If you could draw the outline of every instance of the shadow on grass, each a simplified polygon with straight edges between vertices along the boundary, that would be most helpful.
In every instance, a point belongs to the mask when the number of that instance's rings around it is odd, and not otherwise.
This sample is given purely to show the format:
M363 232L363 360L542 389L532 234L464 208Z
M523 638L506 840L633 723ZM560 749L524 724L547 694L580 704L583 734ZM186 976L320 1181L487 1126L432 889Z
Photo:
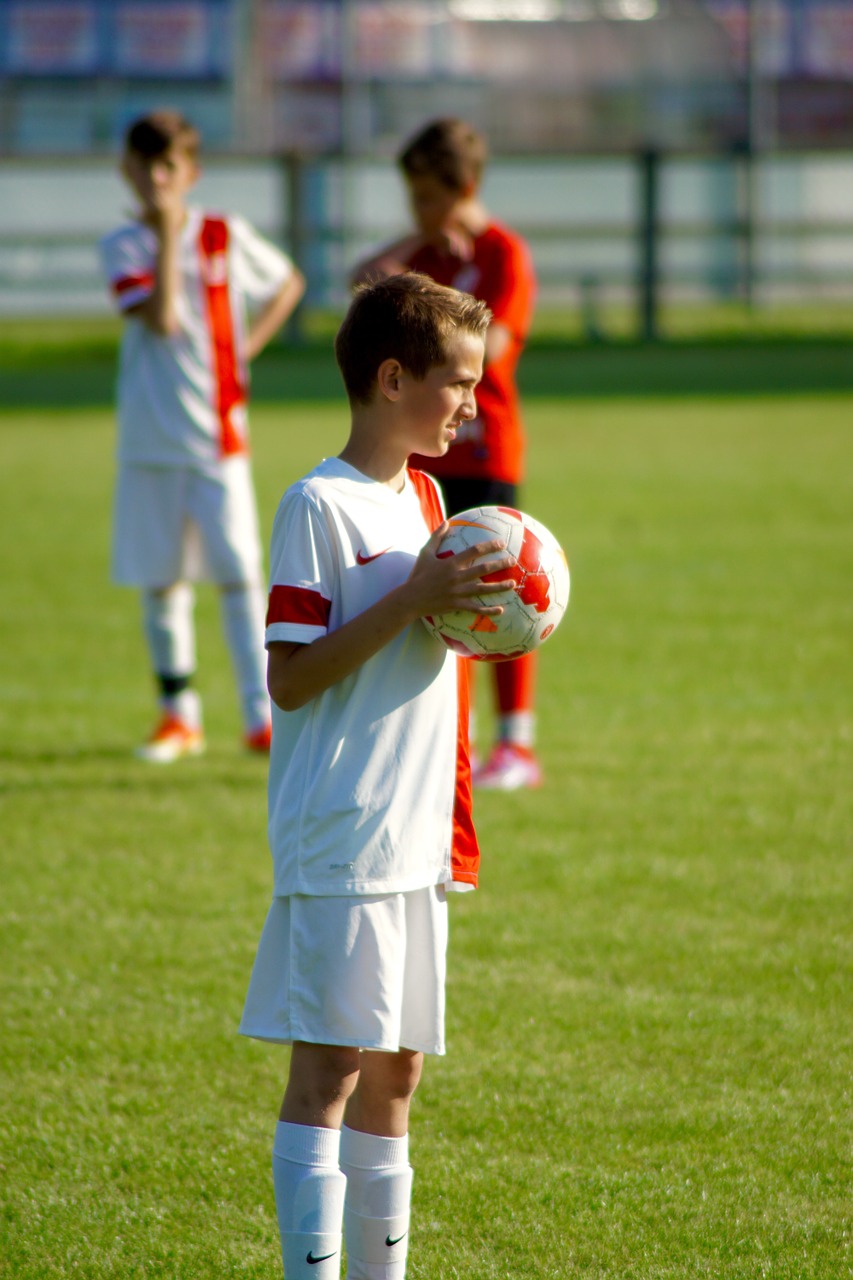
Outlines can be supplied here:
M797 339L767 340L672 341L654 345L632 343L592 344L553 340L533 342L523 356L519 378L523 397L704 396L853 390L853 363L848 340ZM13 409L109 407L113 402L116 367L115 349L103 344L74 353L64 348L52 355L34 350L12 352L0 350L0 379L3 385L2 406ZM329 344L316 342L296 348L276 347L264 353L253 367L252 394L255 403L343 400L343 388Z
M189 789L208 789L211 784L232 789L242 787L256 789L265 782L267 763L265 757L248 753L208 752L202 758L179 761L169 765L156 765L136 759L126 743L112 744L102 742L62 749L37 748L0 751L0 763L5 775L0 784L0 796L14 793L65 790L147 791L174 788L184 793Z

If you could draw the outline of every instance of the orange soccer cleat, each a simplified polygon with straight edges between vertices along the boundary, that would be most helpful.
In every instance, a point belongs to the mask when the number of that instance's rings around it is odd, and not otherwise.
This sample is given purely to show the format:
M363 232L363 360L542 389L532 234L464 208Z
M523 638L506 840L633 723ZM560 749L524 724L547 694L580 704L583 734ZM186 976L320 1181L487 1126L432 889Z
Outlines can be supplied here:
M149 739L135 751L137 757L150 763L170 763L186 756L196 756L203 753L206 745L203 733L200 728L194 728L173 714L166 712Z
M244 737L244 745L250 751L261 754L268 754L271 747L272 727L268 721L267 723L252 731L246 733Z

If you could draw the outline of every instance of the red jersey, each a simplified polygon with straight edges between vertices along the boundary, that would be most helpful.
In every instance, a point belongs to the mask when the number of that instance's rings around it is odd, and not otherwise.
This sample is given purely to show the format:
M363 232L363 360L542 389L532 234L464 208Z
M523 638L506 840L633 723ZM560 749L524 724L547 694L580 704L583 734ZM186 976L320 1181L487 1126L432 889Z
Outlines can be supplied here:
M501 359L487 364L476 394L478 417L461 427L447 454L441 458L413 457L411 465L439 477L482 478L519 484L523 476L525 439L515 378L516 368L530 327L536 284L529 248L519 235L494 222L474 239L472 259L465 261L427 245L410 256L407 265L441 283L469 293L489 305L495 320L510 330L511 340Z

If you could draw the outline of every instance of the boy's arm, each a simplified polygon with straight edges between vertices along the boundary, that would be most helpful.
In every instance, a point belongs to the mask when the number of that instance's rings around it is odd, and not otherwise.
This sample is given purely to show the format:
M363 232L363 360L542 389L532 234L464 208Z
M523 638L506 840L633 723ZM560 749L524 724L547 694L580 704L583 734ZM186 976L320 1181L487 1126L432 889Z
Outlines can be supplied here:
M446 521L435 531L419 555L409 578L364 612L308 644L289 642L271 642L268 654L268 690L273 701L284 711L296 710L358 669L410 624L425 614L436 614L455 609L468 609L483 614L500 614L501 605L485 605L476 597L508 590L511 581L485 582L481 579L511 566L513 559L504 553L500 539L481 543L458 555L439 559L435 553L448 527ZM486 561L480 560L483 555L494 557Z
M153 332L160 336L173 336L179 328L177 302L181 286L179 263L179 246L181 229L185 215L184 207L176 201L169 203L162 196L147 207L147 220L157 238L158 247L154 270L153 289L143 301L127 309L125 314L136 316Z
M524 340L530 325L535 289L535 280L529 248L518 236L499 241L493 252L477 293L491 309L493 317L486 336L485 360L487 364L500 360L514 342Z
M374 281L403 273L409 269L408 261L425 243L424 237L418 234L412 234L387 245L375 255L363 260L353 270L350 277L351 287L370 281Z
M294 268L292 272L274 295L257 313L252 320L247 335L245 357L247 361L253 360L265 347L292 313L304 293L306 282L301 272Z

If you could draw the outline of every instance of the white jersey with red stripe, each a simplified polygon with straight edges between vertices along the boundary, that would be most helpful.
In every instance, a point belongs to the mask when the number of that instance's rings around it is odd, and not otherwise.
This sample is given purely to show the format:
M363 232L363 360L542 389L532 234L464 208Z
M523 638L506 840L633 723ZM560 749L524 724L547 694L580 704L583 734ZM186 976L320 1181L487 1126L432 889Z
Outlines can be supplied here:
M438 884L475 887L479 854L472 820L467 735L467 669L416 621L353 673L294 712L273 707L273 734L269 780L269 840L274 860L274 894L349 895L402 892ZM271 584L265 641L310 643L357 616L407 579L422 547L444 516L433 479L411 470L400 494L372 480L339 459L327 459L285 493L275 518L271 546Z
M248 370L244 355L248 305L261 305L272 298L293 272L292 261L238 216L212 215L190 207L179 240L180 287L177 300L178 333L170 337L156 334L131 313L126 319L122 341L118 387L119 457L123 462L160 466L194 466L206 469L223 457L248 451L247 406ZM158 244L153 230L136 221L120 227L100 241L100 255L114 301L123 313L147 299L154 289Z

